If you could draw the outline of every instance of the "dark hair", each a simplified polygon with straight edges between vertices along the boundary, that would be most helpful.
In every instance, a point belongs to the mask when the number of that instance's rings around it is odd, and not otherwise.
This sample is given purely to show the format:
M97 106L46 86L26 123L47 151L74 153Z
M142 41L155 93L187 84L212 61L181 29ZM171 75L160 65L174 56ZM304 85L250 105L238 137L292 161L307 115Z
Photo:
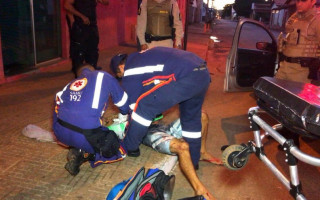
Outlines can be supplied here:
M128 55L126 54L119 54L115 56L111 59L110 66L111 70L115 75L120 72L119 65L124 64L125 64L126 60Z

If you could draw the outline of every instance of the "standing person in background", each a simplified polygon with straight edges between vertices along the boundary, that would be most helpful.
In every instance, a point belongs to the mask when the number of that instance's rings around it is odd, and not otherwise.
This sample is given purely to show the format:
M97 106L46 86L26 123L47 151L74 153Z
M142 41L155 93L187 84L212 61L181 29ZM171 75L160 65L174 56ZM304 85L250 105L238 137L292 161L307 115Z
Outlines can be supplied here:
M145 50L157 46L181 48L181 41L183 37L183 28L181 20L179 8L176 0L142 0L142 1L139 7L137 19L137 36L140 43L141 50Z
M208 8L207 4L204 4L206 12L205 17L204 33L205 33L209 30L211 30L212 23L213 19L212 13L211 13L209 8Z
M97 24L96 7L98 2L105 5L109 5L109 0L65 0L64 7L67 12L68 21L70 24L70 56L72 60L72 70L76 77L77 68L85 62L93 66L97 70L102 69L99 67L97 67L97 63L99 55L98 52L99 36Z
M286 31L287 35L283 38L282 33L279 36L279 41L278 50L280 54L280 68L276 74L276 78L307 83L318 79L318 72L320 64L320 13L315 6L316 0L296 0L296 7L297 11L289 18L286 24Z

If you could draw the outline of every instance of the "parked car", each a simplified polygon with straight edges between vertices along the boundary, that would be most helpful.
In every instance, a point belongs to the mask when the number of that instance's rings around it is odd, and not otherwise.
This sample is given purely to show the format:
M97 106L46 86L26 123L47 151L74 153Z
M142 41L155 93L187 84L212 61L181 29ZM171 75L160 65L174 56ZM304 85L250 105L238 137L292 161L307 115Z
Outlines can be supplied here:
M265 76L273 76L278 65L277 58L277 42L274 36L263 23L251 19L243 18L238 22L233 39L232 46L228 55L226 66L226 73L224 81L224 91L228 92L243 91L250 91L254 82L260 77Z

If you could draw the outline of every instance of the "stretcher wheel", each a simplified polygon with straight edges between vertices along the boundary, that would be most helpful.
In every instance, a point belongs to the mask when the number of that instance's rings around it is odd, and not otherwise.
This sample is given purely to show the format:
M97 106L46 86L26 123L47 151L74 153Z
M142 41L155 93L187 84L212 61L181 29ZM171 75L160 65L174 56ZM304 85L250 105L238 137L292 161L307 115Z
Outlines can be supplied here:
M248 155L243 157L234 157L243 150L245 149L245 147L241 145L231 145L225 149L222 154L222 160L224 165L229 169L234 170L238 170L244 167L247 163L249 158Z

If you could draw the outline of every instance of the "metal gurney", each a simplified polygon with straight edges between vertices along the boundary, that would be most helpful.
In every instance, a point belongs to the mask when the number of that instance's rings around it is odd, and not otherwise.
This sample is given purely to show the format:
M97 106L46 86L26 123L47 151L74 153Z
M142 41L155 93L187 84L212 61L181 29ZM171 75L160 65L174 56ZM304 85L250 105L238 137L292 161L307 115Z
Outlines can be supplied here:
M306 199L301 190L301 185L298 174L297 159L308 164L319 167L320 165L320 158L309 155L301 151L294 143L292 139L287 139L278 132L280 128L284 127L293 133L310 137L316 139L320 139L320 88L313 85L294 82L267 77L261 77L254 85L254 92L257 98L258 107L251 107L248 112L250 122L250 126L254 135L254 141L250 141L246 144L227 146L229 147L223 149L222 157L225 166L230 169L235 170L241 169L248 162L248 157L251 153L255 153L256 155L274 174L289 191L293 198L298 199ZM288 180L267 157L264 152L263 140L267 134L278 142L282 146L286 156L286 162L289 167L290 178ZM271 126L259 116L262 112L266 113L281 123L274 126ZM265 132L261 131L262 128Z

